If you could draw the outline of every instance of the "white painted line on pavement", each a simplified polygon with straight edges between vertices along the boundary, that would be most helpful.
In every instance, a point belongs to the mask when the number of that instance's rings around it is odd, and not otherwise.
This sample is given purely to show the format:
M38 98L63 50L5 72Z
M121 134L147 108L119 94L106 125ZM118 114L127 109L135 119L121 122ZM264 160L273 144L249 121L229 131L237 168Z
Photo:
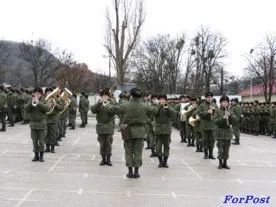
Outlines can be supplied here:
M131 197L131 192L127 190L126 192L126 196L129 197Z
M75 146L77 142L81 139L81 137L87 133L88 129L87 129L78 137L77 141L76 139L75 142L71 145L74 146Z
M21 203L22 205L33 191L33 189L30 189L27 193L23 198L23 199L20 200L16 205L16 207L22 206L21 205Z
M64 154L63 156L59 158L55 164L53 165L51 169L49 169L48 173L52 172L55 168L67 154Z
M202 180L203 179L202 176L199 175L190 165L185 162L183 158L181 158L181 162L182 161L185 166L186 164L186 167L190 169L194 174L195 175L200 179Z
M272 167L276 167L275 165L267 161L265 161L266 164Z
M11 172L13 170L10 169L6 171L5 170L4 174L7 174Z
M95 160L96 156L95 154L94 154L91 159L91 160Z
M87 178L88 177L88 173L85 173L84 176L84 178Z
M171 193L173 197L173 198L177 198L177 194L176 196L175 192L171 192Z
M152 163L155 163L154 159L152 158L150 158Z
M166 178L163 176L161 177L163 181L166 181Z
M5 151L0 154L1 155L3 155L9 152L10 151Z
M238 179L236 179L239 183L243 184L244 182L242 180Z
M83 193L83 189L79 189L78 194L79 195L81 195Z

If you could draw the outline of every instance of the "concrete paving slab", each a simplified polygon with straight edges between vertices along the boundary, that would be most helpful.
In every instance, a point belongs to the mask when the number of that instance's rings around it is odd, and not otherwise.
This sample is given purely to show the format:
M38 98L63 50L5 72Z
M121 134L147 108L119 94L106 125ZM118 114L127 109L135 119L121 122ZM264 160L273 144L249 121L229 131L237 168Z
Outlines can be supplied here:
M99 146L95 129L96 119L89 119L89 123L85 129L76 127L76 130L67 130L66 136L56 149L56 153L45 153L45 163L31 162L33 156L29 125L17 125L13 128L8 128L7 132L0 134L0 206L79 206L141 206L145 207L164 206L186 206L191 207L205 205L216 207L224 206L225 195L242 196L250 195L259 196L271 196L271 201L264 206L276 206L276 153L275 148L276 140L265 136L253 136L242 133L240 146L231 146L229 164L231 170L217 170L218 160L203 160L203 153L196 153L194 147L188 147L184 144L180 143L179 132L173 129L172 137L171 150L168 169L158 168L158 158L149 158L150 150L143 150L143 166L140 171L141 179L126 179L127 168L125 167L123 143L119 133L115 130L113 145L112 167L98 165L101 159L99 152ZM227 206L237 206L237 204L227 204ZM218 150L215 148L215 156Z

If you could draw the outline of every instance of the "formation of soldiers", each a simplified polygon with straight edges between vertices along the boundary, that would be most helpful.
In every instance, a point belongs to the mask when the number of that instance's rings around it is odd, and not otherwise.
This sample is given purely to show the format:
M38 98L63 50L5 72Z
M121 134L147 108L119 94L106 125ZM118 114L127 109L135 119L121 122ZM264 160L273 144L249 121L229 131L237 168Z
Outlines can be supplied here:
M59 146L59 142L66 136L66 127L75 130L77 109L79 109L81 120L80 128L86 127L89 109L96 115L98 140L100 144L101 166L106 165L111 166L112 146L115 127L115 115L120 118L119 124L124 142L126 165L128 169L127 178L140 178L139 169L142 165L142 151L145 140L147 144L146 148L151 150L150 157L157 157L159 161L158 168L168 168L170 149L172 126L180 130L180 143L187 143L187 147L196 147L196 152L204 152L203 159L215 159L213 149L216 142L218 150L219 168L230 169L227 163L231 141L234 134L234 145L240 145L240 131L257 135L264 134L275 136L274 116L276 120L276 112L275 103L270 104L258 103L244 103L240 105L237 99L229 100L228 96L222 96L218 106L211 92L206 92L204 100L182 94L179 99L168 99L166 94L143 93L139 88L134 88L130 91L120 94L120 99L117 103L111 91L107 88L100 91L101 99L90 107L87 93L82 92L77 105L77 97L75 93L63 96L67 89L61 90L56 87L42 89L37 87L32 91L25 89L17 90L0 86L0 116L2 124L2 131L6 131L6 116L12 128L16 121L22 120L22 124L30 124L34 155L33 161L44 161L43 152L55 153L55 146Z

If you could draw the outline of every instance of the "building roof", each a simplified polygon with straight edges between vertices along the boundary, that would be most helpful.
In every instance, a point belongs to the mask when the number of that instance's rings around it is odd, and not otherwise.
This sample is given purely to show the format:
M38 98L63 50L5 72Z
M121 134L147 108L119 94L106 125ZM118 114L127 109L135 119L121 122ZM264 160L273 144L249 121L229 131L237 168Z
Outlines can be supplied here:
M252 89L252 96L261 95L265 94L264 93L264 88L262 84L258 84L260 85L253 86ZM239 95L244 96L250 96L250 88L249 88L245 90L244 90L239 93ZM276 87L274 84L272 92L273 94L276 93Z

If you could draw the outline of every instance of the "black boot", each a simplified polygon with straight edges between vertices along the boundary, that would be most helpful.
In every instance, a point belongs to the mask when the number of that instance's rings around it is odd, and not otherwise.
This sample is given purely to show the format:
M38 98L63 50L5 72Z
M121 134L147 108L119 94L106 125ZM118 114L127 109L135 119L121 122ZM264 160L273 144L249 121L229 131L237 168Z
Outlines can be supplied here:
M223 168L222 163L222 159L219 159L219 164L218 169L222 169Z
M209 149L209 159L215 159L215 157L213 155L213 149Z
M62 141L62 135L59 135L58 139L56 140L58 141Z
M272 134L274 135L270 137L274 139L276 138L276 134Z
M55 145L51 145L51 150L50 151L51 153L55 153Z
M133 168L132 167L128 167L129 172L127 172L129 173L125 176L129 178L133 178L134 174L133 176Z
M169 167L167 163L168 157L164 156L164 160L163 165L164 168L168 168Z
M180 143L184 143L184 136L182 134L181 137Z
M35 154L34 158L32 159L33 163L34 161L38 161L39 160L39 156L38 152L33 153Z
M227 164L227 160L225 158L223 161L222 167L226 169L230 169L230 168Z
M110 161L111 155L107 155L107 159L106 163L108 166L112 166L111 159Z
M135 171L133 177L134 178L140 178L139 171L139 167L135 167Z
M147 141L147 147L145 148L146 150L151 149L149 145L149 141Z
M163 162L162 157L158 157L159 163L158 167L161 168L163 167Z
M108 163L106 161L106 156L104 155L102 155L102 161L98 164L102 166Z
M239 138L236 138L234 142L231 144L236 145L240 145Z
M202 144L200 144L199 147L200 152L204 152L203 147L202 149Z
M187 147L192 146L191 141L190 137L189 139L188 137L188 142Z
M78 127L83 128L85 128L85 124L83 123Z
M187 139L184 135L184 143L187 143Z
M198 143L196 146L196 152L200 152L199 145Z
M40 157L39 158L40 162L44 162L44 160L43 156L44 152L42 150L40 153Z
M58 142L58 140L55 145L56 146L60 146Z
M68 129L71 130L75 130L75 126L72 126Z
M195 139L192 139L191 147L192 145L194 147L195 146L194 141L195 143Z
M155 151L154 147L151 148L151 153L150 157L156 157L157 155Z
M204 149L204 159L208 159L208 149Z
M46 149L43 151L47 153L48 152L50 152L50 145L48 144L46 144Z
M6 127L2 126L2 129L0 131L2 131L2 132L6 131Z

